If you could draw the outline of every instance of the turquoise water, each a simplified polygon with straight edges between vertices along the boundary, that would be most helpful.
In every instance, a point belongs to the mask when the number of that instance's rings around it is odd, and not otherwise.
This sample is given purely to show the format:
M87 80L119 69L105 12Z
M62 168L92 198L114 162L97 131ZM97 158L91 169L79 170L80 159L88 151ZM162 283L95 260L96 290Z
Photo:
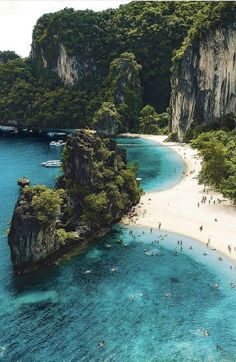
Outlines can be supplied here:
M44 183L52 186L58 170L41 168L40 162L59 157L59 151L49 147L47 143L27 140L0 140L1 177L0 181L1 191L0 226L1 230L0 259L0 361L70 361L139 362L156 361L160 362L207 361L232 362L236 360L236 289L230 287L231 282L236 283L234 266L230 271L230 263L224 258L222 263L217 261L218 256L216 252L208 250L194 240L162 231L136 228L131 229L120 225L100 243L89 249L87 253L76 257L62 265L19 278L13 277L8 248L4 234L18 194L16 179L23 175L29 177L33 183ZM143 166L150 165L148 151ZM180 237L183 243L182 251L176 242ZM105 347L98 347L101 340L106 342ZM209 336L202 335L205 328L209 331ZM151 154L154 149L147 144ZM122 240L124 244L118 244L116 240ZM219 288L212 287L217 283ZM208 255L202 255L207 251Z
M146 191L162 190L173 186L181 180L185 168L182 158L175 152L171 149L166 150L166 147L153 141L140 138L117 138L117 143L126 149L128 159L133 163L138 162L139 166L138 177L142 178L141 186Z

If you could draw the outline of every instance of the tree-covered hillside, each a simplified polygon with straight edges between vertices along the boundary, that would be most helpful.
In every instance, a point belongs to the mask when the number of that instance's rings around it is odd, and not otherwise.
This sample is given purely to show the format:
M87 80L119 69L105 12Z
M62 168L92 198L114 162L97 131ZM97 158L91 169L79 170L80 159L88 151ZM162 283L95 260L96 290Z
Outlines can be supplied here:
M24 60L12 57L0 64L0 122L15 120L24 125L44 127L79 127L91 126L95 114L102 106L104 102L112 102L119 114L121 122L118 130L137 129L141 109L147 105L154 107L154 112L160 113L165 112L169 104L172 59L175 50L180 48L185 37L209 6L209 2L145 2L137 1L122 6L118 9L95 12L89 10L83 11L76 11L67 8L55 13L43 15L38 21L33 31L32 51L30 57ZM73 69L73 79L68 78L68 74L63 74L62 67ZM212 3L212 10L222 5L222 3Z

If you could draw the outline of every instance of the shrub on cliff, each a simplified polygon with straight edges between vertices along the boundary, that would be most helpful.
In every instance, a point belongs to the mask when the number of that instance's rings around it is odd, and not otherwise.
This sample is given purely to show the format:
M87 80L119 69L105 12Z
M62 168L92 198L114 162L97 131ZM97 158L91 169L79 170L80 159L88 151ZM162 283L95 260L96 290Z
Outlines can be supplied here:
M48 224L57 217L60 210L60 207L62 203L62 197L61 199L62 191L61 189L55 191L42 185L32 187L27 187L23 189L23 198L27 201L28 205L31 210L33 216L34 216L43 224Z
M121 118L115 106L112 102L103 102L101 106L95 113L93 119L93 126L98 133L102 135L106 135L110 136L115 135L117 134L121 124Z

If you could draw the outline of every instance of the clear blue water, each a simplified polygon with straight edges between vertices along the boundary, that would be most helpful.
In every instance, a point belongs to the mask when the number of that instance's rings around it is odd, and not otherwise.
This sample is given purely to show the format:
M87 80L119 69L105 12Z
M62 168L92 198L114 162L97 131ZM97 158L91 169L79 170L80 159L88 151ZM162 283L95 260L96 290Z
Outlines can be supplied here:
M38 272L30 276L16 278L12 273L9 251L4 233L8 225L18 193L16 179L23 175L29 177L33 183L43 183L52 186L58 170L41 168L40 162L59 157L58 151L41 142L26 140L12 140L0 139L1 179L0 210L1 232L0 259L0 361L74 361L139 362L156 361L160 362L207 361L232 362L236 360L236 289L230 287L231 282L236 282L236 270L229 268L230 262L224 258L223 262L217 262L218 255L193 240L163 231L134 228L130 229L121 225L116 227L113 232L86 252L57 267ZM184 243L182 253L177 243L178 238ZM101 340L107 341L104 348L97 346ZM147 151L146 160L141 166L150 165ZM209 336L203 336L203 329L209 330ZM121 239L127 245L121 245L116 242ZM213 288L214 283L219 283L219 288ZM151 154L154 148L147 145ZM174 255L174 250L178 251L178 255ZM202 255L206 250L209 255ZM149 255L157 252L158 256ZM112 246L107 248L106 243Z
M166 150L166 147L153 141L140 138L116 138L117 142L120 146L125 148L127 152L127 156L131 163L138 163L139 167L138 173L138 177L142 178L141 186L146 191L162 190L174 186L182 178L185 167L182 158L175 152L171 149Z

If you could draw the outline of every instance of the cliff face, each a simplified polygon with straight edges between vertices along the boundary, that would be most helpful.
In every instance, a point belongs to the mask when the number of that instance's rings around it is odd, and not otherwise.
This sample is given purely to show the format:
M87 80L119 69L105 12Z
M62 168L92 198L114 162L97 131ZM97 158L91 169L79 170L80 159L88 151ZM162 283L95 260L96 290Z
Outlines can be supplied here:
M50 50L37 47L33 45L32 56L37 59L38 63L45 68L50 70L56 72L62 81L66 85L73 86L77 81L79 82L83 80L89 71L90 72L95 74L96 68L93 59L92 54L90 54L85 49L83 54L71 55L66 47L63 43L58 44L54 43L50 45L54 48L52 52L53 56L50 56Z
M9 244L11 251L12 260L16 271L26 269L38 263L49 255L57 251L59 247L59 243L57 243L56 233L55 220L49 225L42 227L42 225L36 217L31 214L30 207L30 201L26 201L27 197L23 190L21 196L17 203L14 213L9 234Z
M235 46L236 42L236 23L225 28L211 32L202 39L193 41L192 45L185 53L178 65L178 69L175 69L172 76L172 92L171 99L172 123L172 131L177 132L180 139L182 139L185 131L193 125L212 121L217 118L228 113L236 113L236 50Z
M138 202L140 197L140 190L134 172L127 168L125 153L117 147L116 143L109 139L103 139L86 131L77 131L68 141L65 147L63 161L63 175L59 180L55 191L44 186L26 187L22 190L14 211L8 238L13 266L16 273L21 274L34 270L43 265L51 264L75 247L82 249L93 241L107 233L115 222L119 221L122 216L130 207Z

